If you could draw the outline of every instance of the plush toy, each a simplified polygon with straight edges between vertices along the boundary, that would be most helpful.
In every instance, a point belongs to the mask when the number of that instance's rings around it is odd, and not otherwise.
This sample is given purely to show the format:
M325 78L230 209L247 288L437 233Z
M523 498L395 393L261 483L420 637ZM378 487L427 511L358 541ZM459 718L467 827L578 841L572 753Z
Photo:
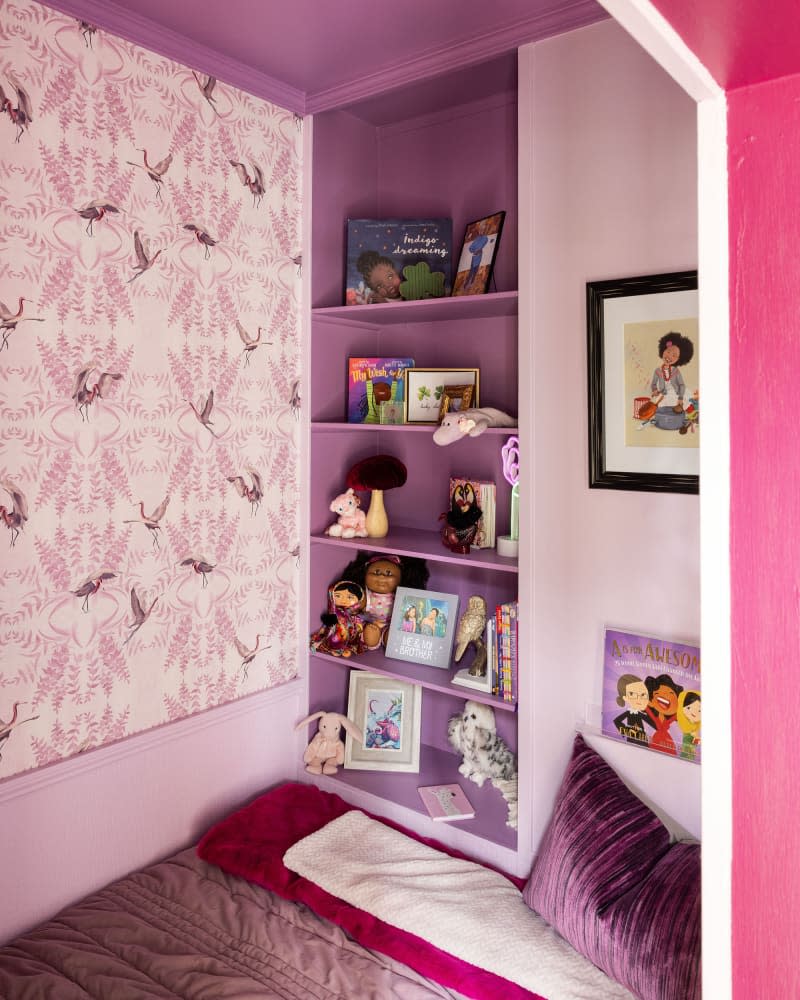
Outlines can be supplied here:
M362 730L346 717L338 713L319 711L306 717L294 727L296 731L314 720L319 719L318 731L308 745L303 755L307 771L312 774L337 774L338 766L344 763L344 745L339 735L343 727L351 737L362 743L364 738Z
M379 554L359 551L358 555L344 570L342 576L357 583L363 583L366 601L363 613L363 636L365 648L371 650L377 649L381 646L392 615L395 592L400 585L417 589L425 589L429 576L426 561L413 557L400 557L389 554Z
M346 492L336 497L331 503L329 509L338 516L337 522L326 529L325 534L334 537L350 538L355 537L367 537L366 520L366 514L360 508L360 499L350 487Z
M516 426L516 419L503 411L489 407L449 412L444 416L441 423L434 432L433 439L436 444L443 446L451 444L465 436L476 437L480 435L489 427L511 427Z
M470 552L471 545L477 536L482 513L474 487L470 482L456 484L452 492L450 510L442 513L438 519L446 522L442 532L442 543L455 553L466 554Z
M310 646L312 650L337 656L348 657L353 654L357 655L364 651L363 628L363 613L366 601L364 589L361 585L348 580L340 580L329 588L327 612L321 616L322 626L310 636Z
M487 777L501 793L507 802L508 810L507 826L517 829L517 776L516 759L503 740L497 735L494 711L490 706L473 701L466 701L462 714L451 717L448 723L448 739L451 745L462 754L462 762L458 769L460 773L482 787Z

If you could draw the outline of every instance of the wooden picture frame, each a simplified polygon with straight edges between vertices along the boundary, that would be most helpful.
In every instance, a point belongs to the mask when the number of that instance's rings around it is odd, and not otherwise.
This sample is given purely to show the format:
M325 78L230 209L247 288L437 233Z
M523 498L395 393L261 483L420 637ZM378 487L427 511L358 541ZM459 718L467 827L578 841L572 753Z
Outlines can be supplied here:
M419 772L422 688L412 683L388 676L354 670L350 672L348 706L348 718L363 731L364 739L362 744L346 732L344 767L349 769L406 772Z
M697 270L587 283L588 431L590 488L697 494L699 490L699 347Z
M480 370L476 368L449 369L445 368L423 368L415 367L405 369L405 422L412 424L437 424L441 422L441 405L445 391L462 392L468 387L472 388L471 406L479 406L479 384Z
M506 212L502 211L467 224L461 250L457 261L452 296L460 296L483 294L487 292L492 276Z
M442 394L439 412L439 420L440 424L445 415L449 412L465 410L471 408L474 389L474 385L454 385L444 387Z

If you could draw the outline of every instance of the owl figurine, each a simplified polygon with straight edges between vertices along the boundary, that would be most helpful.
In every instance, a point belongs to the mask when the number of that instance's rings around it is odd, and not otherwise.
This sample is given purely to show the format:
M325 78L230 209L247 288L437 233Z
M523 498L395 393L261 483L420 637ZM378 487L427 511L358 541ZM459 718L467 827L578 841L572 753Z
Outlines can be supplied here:
M455 661L459 661L470 644L474 645L476 651L474 660L468 672L474 676L484 676L486 671L487 655L483 638L487 617L487 605L485 599L478 595L473 595L468 598L467 606L458 623L455 638Z

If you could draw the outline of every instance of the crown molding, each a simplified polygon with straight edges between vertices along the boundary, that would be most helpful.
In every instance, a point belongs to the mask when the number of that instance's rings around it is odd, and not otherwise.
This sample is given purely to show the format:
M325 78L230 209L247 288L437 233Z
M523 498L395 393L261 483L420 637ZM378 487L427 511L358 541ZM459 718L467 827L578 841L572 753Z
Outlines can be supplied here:
M306 95L306 113L317 113L339 107L345 107L384 92L463 68L509 52L524 44L540 40L608 19L610 15L593 0L574 0L524 20L514 22L465 41L431 50L415 58L390 65L374 73L359 77L343 84Z
M306 114L305 93L279 80L160 25L150 19L126 10L111 0L42 0L46 6L79 20L86 20L99 28L204 74L213 76L220 81L300 115Z

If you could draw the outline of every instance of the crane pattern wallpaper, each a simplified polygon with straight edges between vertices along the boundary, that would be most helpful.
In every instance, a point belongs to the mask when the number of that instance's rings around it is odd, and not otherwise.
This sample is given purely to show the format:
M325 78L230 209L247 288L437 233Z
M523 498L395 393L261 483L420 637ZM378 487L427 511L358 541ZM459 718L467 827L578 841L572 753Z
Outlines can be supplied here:
M297 674L298 463L302 119L280 108L29 0L0 0L0 662L0 780L282 683Z

